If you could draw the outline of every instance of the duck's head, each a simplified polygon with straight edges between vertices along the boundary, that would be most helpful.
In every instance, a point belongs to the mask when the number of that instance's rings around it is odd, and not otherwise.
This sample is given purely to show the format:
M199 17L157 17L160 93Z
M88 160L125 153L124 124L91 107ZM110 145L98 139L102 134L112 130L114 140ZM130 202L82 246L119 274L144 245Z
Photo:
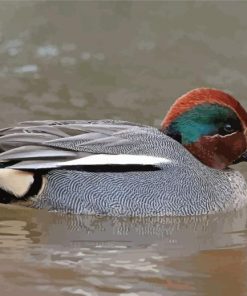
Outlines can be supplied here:
M247 114L245 110L237 100L225 92L215 89L203 88L199 88L191 91L180 97L172 106L168 112L162 123L162 130L165 130L167 134L178 141L185 147L197 158L203 163L213 168L223 169L234 163L247 160Z

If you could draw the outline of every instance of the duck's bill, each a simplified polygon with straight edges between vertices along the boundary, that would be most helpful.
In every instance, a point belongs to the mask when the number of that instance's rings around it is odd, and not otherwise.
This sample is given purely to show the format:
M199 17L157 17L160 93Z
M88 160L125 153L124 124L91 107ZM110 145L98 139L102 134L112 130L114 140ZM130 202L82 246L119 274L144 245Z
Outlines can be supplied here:
M247 160L247 149L238 159L233 162L233 164L236 164L242 162L246 162Z

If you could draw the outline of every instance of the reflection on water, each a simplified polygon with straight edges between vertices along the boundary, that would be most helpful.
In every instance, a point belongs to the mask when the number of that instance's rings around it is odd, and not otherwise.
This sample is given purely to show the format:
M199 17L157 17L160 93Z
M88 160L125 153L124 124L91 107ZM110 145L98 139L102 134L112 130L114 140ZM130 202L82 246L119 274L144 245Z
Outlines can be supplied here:
M0 20L0 128L22 120L47 119L70 119L115 118L157 125L175 98L189 89L200 86L212 86L230 91L246 106L246 52L247 3L241 2L137 2L119 1L115 2L93 1L86 2L74 1L7 1L1 3ZM206 217L174 218L152 218L138 219L64 215L16 207L0 206L0 274L1 296L28 295L119 295L123 296L190 295L246 295L246 214L247 210L236 213ZM239 167L247 178L246 163Z
M1 276L0 280L13 287L25 286L40 291L47 291L51 293L56 293L86 295L108 295L112 293L123 295L166 295L199 295L219 295L219 290L226 295L241 295L245 290L246 266L246 224L247 210L225 215L206 216L185 218L121 218L67 215L27 209L20 211L20 207L13 207L1 206L0 211L0 250L2 266L0 268ZM15 268L11 267L14 263Z

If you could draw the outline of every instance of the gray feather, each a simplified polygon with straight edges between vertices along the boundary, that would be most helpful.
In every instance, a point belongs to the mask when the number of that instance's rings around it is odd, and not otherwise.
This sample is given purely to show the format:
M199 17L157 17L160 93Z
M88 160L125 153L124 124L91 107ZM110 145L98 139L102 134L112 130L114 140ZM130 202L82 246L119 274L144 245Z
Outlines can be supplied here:
M49 157L49 167L56 167L57 158L61 161L85 157L91 154L139 154L145 153L144 145L146 137L154 131L163 136L158 130L151 128L123 121L114 121L110 120L96 121L44 121L24 122L15 127L0 130L0 148L3 152L0 155L0 162L4 162L7 167L7 161L17 161L22 160L21 163L15 164L15 168L26 168L25 161L31 160L31 168L42 168L42 163L47 169L47 160ZM150 151L150 155L159 156L155 152ZM29 161L28 166L30 167Z
M47 141L56 139L57 137L52 136L54 135L47 134L29 133L31 134L25 133L14 133L12 134L8 134L0 137L0 150L5 151L18 147L28 145L41 145ZM1 154L0 156L0 161L1 159Z
M22 161L17 163L13 165L9 165L8 168L14 169L27 170L39 170L56 168L60 166L60 161L56 160L52 159L54 160L32 160Z
M16 148L1 153L1 160L9 160L7 161L22 159L27 159L52 158L68 158L72 159L76 157L77 154L75 152L64 150L60 150L48 147L32 146L24 146Z

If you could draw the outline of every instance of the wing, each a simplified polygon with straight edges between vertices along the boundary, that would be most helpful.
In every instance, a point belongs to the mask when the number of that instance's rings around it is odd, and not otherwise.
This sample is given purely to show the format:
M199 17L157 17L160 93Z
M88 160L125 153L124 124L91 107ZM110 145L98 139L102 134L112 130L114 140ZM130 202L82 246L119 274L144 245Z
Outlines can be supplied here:
M149 165L156 164L162 161L164 157L164 162L170 161L169 160L161 147L175 141L165 135L157 129L151 127L123 121L102 120L88 121L79 121L72 120L68 121L36 121L19 123L16 127L7 128L0 130L0 161L3 167L8 167L20 169L42 169L65 166L74 166L114 164Z

